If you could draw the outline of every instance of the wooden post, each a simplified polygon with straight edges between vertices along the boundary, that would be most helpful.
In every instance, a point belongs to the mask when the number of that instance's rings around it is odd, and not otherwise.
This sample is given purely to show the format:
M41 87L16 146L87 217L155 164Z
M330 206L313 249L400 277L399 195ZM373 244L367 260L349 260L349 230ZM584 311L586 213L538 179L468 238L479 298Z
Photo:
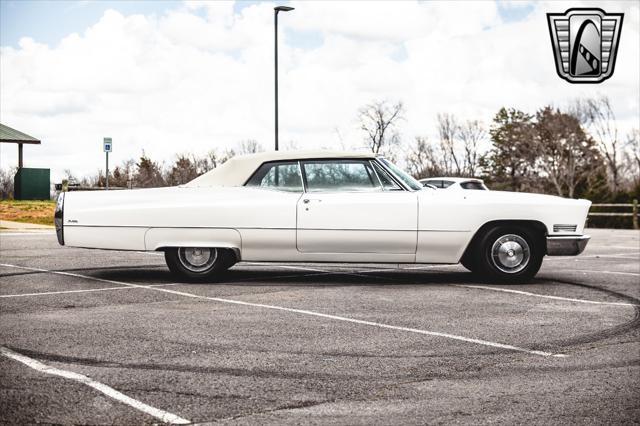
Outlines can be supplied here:
M638 200L634 198L633 202L632 211L633 217L632 215L633 223L633 228L636 230L640 229L639 225L638 216Z
M18 168L21 169L23 168L23 145L22 143L18 143Z

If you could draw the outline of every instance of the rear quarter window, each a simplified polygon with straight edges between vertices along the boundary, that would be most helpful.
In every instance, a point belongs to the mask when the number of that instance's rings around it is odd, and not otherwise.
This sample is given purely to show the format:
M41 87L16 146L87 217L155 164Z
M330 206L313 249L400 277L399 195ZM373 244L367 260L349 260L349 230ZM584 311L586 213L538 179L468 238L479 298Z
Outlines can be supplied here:
M289 192L303 192L302 178L297 160L296 162L275 162L265 163L261 165L247 182L245 186L250 187L254 187L284 191Z

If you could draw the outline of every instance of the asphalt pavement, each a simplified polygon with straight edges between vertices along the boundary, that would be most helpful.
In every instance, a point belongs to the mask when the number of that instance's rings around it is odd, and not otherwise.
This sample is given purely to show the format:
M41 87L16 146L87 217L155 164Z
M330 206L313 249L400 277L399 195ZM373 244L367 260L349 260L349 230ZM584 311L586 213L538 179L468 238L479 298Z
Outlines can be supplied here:
M240 263L232 268L221 283L198 284L177 283L166 268L162 254L61 248L52 232L0 232L0 423L106 424L205 423L224 424L513 424L615 424L640 422L640 231L591 230L592 240L583 256L546 258L536 280L527 284L500 285L480 281L458 265L286 264Z

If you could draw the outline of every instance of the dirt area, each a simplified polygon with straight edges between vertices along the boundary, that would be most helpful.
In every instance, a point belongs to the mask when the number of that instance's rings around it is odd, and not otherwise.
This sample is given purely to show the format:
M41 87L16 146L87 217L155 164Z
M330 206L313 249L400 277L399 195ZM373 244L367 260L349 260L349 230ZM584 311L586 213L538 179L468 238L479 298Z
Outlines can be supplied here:
M0 203L0 219L10 221L48 225L54 225L53 218L55 206L55 201L28 201L2 200Z

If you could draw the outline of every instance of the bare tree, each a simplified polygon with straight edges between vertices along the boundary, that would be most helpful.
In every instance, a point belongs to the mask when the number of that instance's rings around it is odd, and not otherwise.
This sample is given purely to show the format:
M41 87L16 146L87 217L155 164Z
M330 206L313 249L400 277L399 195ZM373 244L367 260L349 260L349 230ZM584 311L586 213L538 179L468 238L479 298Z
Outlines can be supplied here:
M442 173L442 158L441 153L436 150L425 137L416 137L414 144L410 147L405 159L405 163L409 172L416 178L419 179L441 175Z
M335 127L333 129L335 133L342 150L346 150L346 147L342 134L337 126L333 126Z
M479 163L481 155L481 143L487 139L487 133L482 124L482 123L476 120L468 120L459 127L459 137L462 143L464 153L463 164L463 172L465 175L473 177L478 173Z
M624 146L623 159L623 179L627 180L634 186L640 185L640 129L634 127L627 135Z
M211 149L205 157L198 159L196 163L199 174L201 174L211 170L219 166L231 158L224 153L221 154L217 149Z
M289 140L289 141L285 143L284 148L286 150L296 150L300 149L299 143L297 141L293 140Z
M456 145L456 140L460 131L460 127L456 119L452 114L445 113L437 115L437 123L441 149L442 149L444 170L446 174L459 176L462 174L462 170L461 166L462 162L459 158L459 154Z
M252 139L248 139L239 143L235 151L236 155L242 155L260 152L264 152L264 148L257 141Z
M124 161L119 165L114 168L110 175L110 185L114 187L118 187L125 188L132 186L133 176L136 165L135 159L129 159Z
M620 183L619 143L617 121L608 97L604 96L600 96L595 98L577 99L569 109L569 113L573 115L584 125L596 142L605 159L607 166L610 190L614 192L618 191Z
M195 165L198 175L202 174L218 167L233 157L237 155L235 149L227 149L220 151L217 149L212 149L203 157L192 156L192 161ZM262 145L250 143L249 144L245 143L245 145L240 144L240 150L246 151L255 150L263 150L261 146Z
M16 172L16 168L12 168L7 170L0 169L0 199L12 199L14 195L14 176Z
M366 133L366 143L373 153L377 154L389 147L399 143L399 135L397 129L397 122L403 118L404 110L402 102L391 104L386 101L376 101L360 109L359 114L360 128Z

